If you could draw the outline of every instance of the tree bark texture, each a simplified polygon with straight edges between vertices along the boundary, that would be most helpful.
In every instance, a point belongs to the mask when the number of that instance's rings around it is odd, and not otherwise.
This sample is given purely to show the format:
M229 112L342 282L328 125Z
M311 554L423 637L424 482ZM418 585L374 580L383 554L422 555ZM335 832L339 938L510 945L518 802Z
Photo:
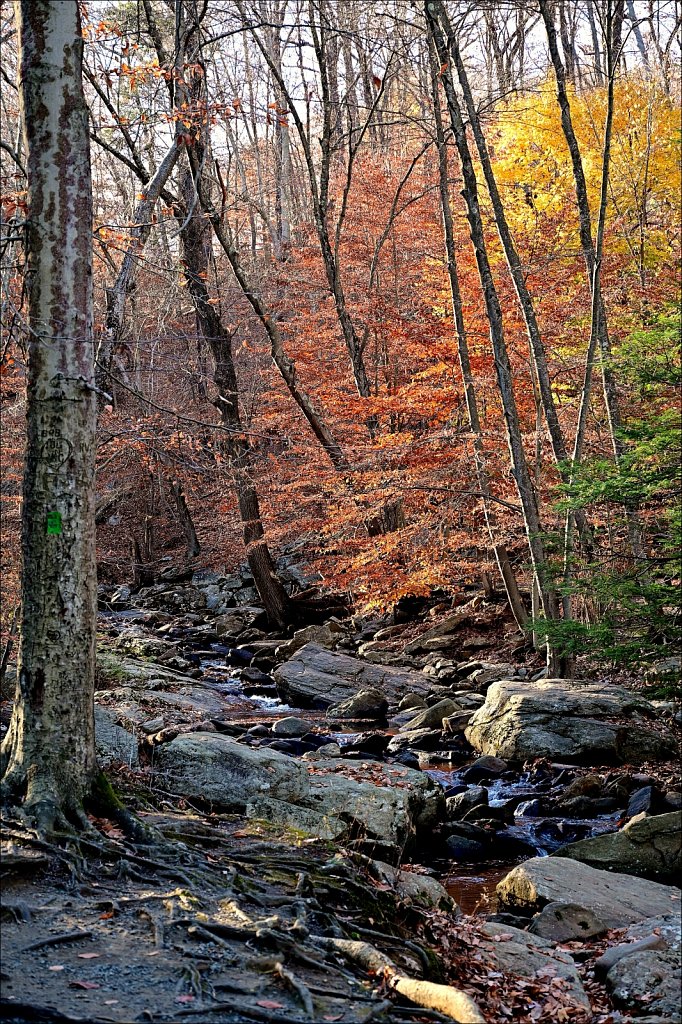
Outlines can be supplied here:
M23 492L22 541L23 567L21 637L16 702L10 727L2 748L3 796L11 800L24 797L25 806L40 825L50 829L60 818L81 819L83 801L97 773L94 734L94 684L96 624L95 493L94 488L96 405L93 362L92 211L88 118L81 82L83 41L77 1L17 0L15 6L20 44L20 100L26 152L28 201L29 350L27 401L27 447Z

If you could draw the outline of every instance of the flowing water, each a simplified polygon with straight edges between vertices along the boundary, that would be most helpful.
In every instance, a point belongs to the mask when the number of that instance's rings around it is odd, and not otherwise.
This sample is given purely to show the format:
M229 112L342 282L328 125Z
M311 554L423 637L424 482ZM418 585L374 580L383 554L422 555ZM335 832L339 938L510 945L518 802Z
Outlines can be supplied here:
M547 795L552 788L552 779L534 779L527 773L506 772L503 777L477 782L488 790L488 805L492 808L504 807L509 801L516 800L513 824L506 824L505 835L523 840L534 848L537 856L547 856L566 843L612 831L617 828L618 813L590 819L570 819L559 816L533 814L537 798ZM201 656L192 659L204 672L200 684L219 692L226 705L230 719L242 723L245 728L258 723L267 723L290 714L310 720L311 728L326 725L325 711L295 708L271 694L244 693L243 684L230 665L233 656L244 665L248 660L247 652L232 649L220 643L207 643L205 637L190 628L172 637L179 641L179 652L186 658L199 651ZM430 862L441 882L465 913L481 910L490 913L496 909L496 885L518 862L489 861L469 864L444 858ZM472 786L463 779L464 765L453 765L435 755L423 754L427 760L426 773L447 790L457 786L460 792ZM140 619L142 613L133 610L105 613L105 619L120 621L122 626ZM345 748L362 734L358 731L329 731L329 737ZM376 730L376 723L368 724L369 729L393 736L395 729Z

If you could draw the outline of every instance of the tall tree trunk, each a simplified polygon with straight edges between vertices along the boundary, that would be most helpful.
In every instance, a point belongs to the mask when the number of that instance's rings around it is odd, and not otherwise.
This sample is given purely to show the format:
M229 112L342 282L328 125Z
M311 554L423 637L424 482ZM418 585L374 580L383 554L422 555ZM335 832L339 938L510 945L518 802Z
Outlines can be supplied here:
M333 243L329 223L329 195L332 147L332 113L328 61L328 33L322 19L318 25L311 16L310 31L319 74L322 105L322 122L318 141L321 153L319 160L313 154L312 142L293 98L267 44L254 27L249 29L273 76L286 98L289 112L295 126L303 152L310 190L315 226L330 293L334 299L336 315L350 359L352 371L358 394L366 399L372 395L371 381L366 369L364 344L357 331L348 307L338 258L339 234L345 211L354 156L365 129L371 127L373 114L377 111L376 96L372 98L365 125L359 134L355 150L349 154L346 181L346 188ZM366 422L371 436L376 435L378 428L377 416L371 415ZM250 24L242 0L234 0L245 25ZM309 11L315 11L312 4Z
M214 357L214 380L219 394L215 403L220 413L222 422L227 429L227 443L237 496L247 559L258 591L269 619L273 624L283 629L294 619L291 601L278 577L268 548L262 523L258 494L252 477L250 447L243 430L239 406L238 383L232 355L232 335L226 328L211 301L206 284L210 253L211 233L197 198L191 171L187 171L183 178L182 191L187 211L181 232L182 250L188 289L195 307L198 333L204 338Z
M487 145L457 40L443 8L443 24L448 34L448 43L464 99L470 124L493 208L495 223L518 299L530 344L531 355L535 368L542 407L555 460L563 481L568 481L570 471L566 467L568 456L566 444L554 401L545 348L536 315L533 301L527 286L523 267L515 246L495 177ZM578 512L575 517L588 558L592 552L592 537L583 513Z
M488 258L474 168L449 63L449 54L441 26L442 4L433 0L426 0L425 8L427 23L434 40L442 70L441 75L455 141L460 157L468 221L487 313L499 391L502 404L512 471L523 510L524 521L533 570L538 579L543 611L548 620L557 617L556 594L549 577L541 535L542 529L535 495L523 445L521 430L513 387L513 377L504 335L501 309Z
M603 72L601 56L601 48L597 23L595 16L594 8L596 0L587 0L587 12L591 35L593 49L594 63L594 83L598 86L603 84Z
M225 253L240 288L262 324L270 343L271 356L290 394L302 412L319 442L337 471L347 473L350 468L344 452L322 413L299 382L295 363L287 354L274 316L252 283L244 268L229 228L214 206L200 174L200 163L190 150L190 161L198 178L200 201L201 207L213 229L216 238Z
M611 442L616 462L621 459L625 448L619 434L621 418L616 382L611 366L611 348L601 286L601 274L610 164L611 140L614 111L614 88L625 0L607 0L606 16L607 111L604 129L600 199L596 236L593 240L591 218L587 188L581 154L573 126L566 84L566 76L559 52L552 11L548 0L540 0L540 9L546 28L550 55L555 73L558 103L560 107L562 128L571 158L579 217L580 235L592 300L590 336L586 358L582 393L572 459L574 467L582 460L594 367L599 351L605 403ZM636 509L626 502L625 507L630 543L635 561L647 562ZM565 560L567 564L571 519L569 515L566 531Z
M187 558L191 559L196 557L201 551L201 547L181 482L175 478L169 481L171 491L185 539Z
M24 799L24 806L41 827L48 829L67 820L83 823L82 805L97 775L94 733L94 683L96 626L95 495L94 489L96 409L93 355L92 246L92 200L87 109L82 88L83 41L77 0L57 4L46 0L17 0L15 6L20 46L20 101L26 153L28 204L29 351L27 401L27 449L24 476L22 524L22 612L17 695L10 727L2 746L3 799Z
M437 65L432 39L429 39L431 83L438 155L439 185L448 273L451 294L460 368L463 383L465 402L472 438L477 483L480 492L485 522L510 607L519 628L523 630L528 618L505 547L495 542L496 521L490 506L490 488L482 440L482 430L474 380L471 368L468 342L463 313L462 300L457 267L453 219L450 201L447 148L441 114L436 73Z
M645 43L640 28L640 22L637 16L634 4L634 0L627 0L628 17L631 24L637 45L639 51L645 68L649 71L650 67L649 59Z
M341 5L338 10L338 17L340 22L341 32L340 43L344 66L345 106L347 114L347 129L349 146L353 146L353 132L357 128L359 120L359 114L356 83L358 77L353 66L353 58L351 44L351 36L352 16L347 5Z

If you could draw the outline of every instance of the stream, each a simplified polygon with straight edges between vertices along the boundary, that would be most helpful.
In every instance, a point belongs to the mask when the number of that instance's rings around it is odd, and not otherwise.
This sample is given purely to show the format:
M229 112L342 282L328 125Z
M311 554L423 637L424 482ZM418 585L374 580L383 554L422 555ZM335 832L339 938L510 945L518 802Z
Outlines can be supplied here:
M454 765L439 755L420 752L420 767L450 795L480 786L486 787L490 809L507 809L504 835L524 842L534 849L536 856L547 856L566 843L617 830L620 813L616 812L592 818L570 818L540 812L539 799L551 793L556 798L563 771L558 771L556 777L532 778L530 773L508 770L501 777L469 783L462 777L471 763ZM396 729L378 727L379 723L365 723L365 729L337 731L328 725L325 711L297 708L284 703L272 692L258 693L259 688L270 689L264 679L262 684L247 684L234 673L252 660L246 651L208 640L192 626L169 631L165 637L176 642L179 655L192 662L203 673L195 682L218 692L226 707L226 717L246 728L257 725L268 726L280 718L292 715L310 721L311 731L318 729L343 749L353 743L364 730L394 736ZM495 886L523 857L512 860L481 860L470 863L440 856L427 860L422 849L420 856L466 914L481 910L489 914L496 910ZM143 616L137 611L105 612L102 618L110 624L141 625ZM356 753L355 757L373 759L371 754Z

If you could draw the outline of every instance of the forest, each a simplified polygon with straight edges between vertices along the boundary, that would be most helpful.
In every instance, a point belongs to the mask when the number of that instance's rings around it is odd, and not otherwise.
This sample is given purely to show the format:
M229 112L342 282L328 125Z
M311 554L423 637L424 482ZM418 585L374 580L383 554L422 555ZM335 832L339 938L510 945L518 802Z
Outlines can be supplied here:
M0 527L0 775L3 955L0 1010L8 1024L159 1021L387 1024L544 1022L673 1024L682 1018L682 830L680 258L682 3L667 0L0 0Z

